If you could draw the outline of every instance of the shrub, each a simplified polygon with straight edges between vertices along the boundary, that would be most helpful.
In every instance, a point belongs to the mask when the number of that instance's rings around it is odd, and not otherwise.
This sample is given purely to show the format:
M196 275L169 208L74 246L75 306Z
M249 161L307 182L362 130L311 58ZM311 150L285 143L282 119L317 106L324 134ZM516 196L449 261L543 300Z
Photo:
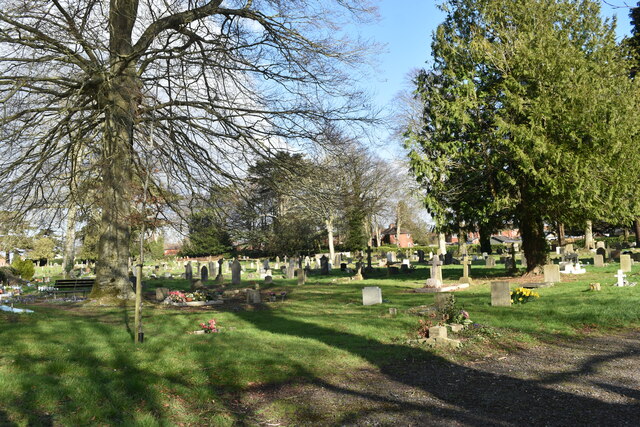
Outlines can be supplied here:
M20 257L16 256L12 262L11 266L16 272L20 277L26 280L31 280L35 273L35 268L33 262L30 260L22 260Z

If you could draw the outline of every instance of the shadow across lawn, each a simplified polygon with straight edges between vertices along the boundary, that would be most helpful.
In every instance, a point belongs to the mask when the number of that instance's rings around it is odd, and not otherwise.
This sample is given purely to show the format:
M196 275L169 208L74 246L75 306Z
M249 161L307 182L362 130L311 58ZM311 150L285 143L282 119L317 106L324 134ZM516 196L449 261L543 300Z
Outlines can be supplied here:
M540 380L528 380L489 373L452 363L425 350L397 344L387 344L357 335L341 332L313 324L279 317L275 312L264 312L258 317L243 313L238 314L259 329L272 333L317 340L325 344L354 354L377 366L390 381L412 387L418 387L433 398L428 402L418 405L405 399L393 397L393 393L376 393L371 388L354 390L328 383L320 378L316 379L317 384L338 394L384 403L381 407L348 414L339 423L355 422L364 417L371 417L373 412L380 412L379 416L386 411L403 413L402 422L429 423L450 423L457 422L472 425L573 425L582 421L592 424L611 425L625 424L640 417L640 404L613 403L549 388L549 384L574 378L595 370L603 363L627 356L634 349L630 348L603 356L595 356L584 361L577 370L554 374Z

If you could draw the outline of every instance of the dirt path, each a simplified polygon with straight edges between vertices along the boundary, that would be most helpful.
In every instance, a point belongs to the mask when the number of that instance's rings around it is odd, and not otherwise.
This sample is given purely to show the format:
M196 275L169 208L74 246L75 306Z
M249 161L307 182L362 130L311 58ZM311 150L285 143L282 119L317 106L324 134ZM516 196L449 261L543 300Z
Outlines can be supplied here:
M323 383L289 384L275 388L256 389L239 397L237 410L247 415L247 424L276 425L390 425L413 426L434 425L463 426L494 425L568 425L640 426L640 330L615 336L591 337L579 340L563 341L475 361L453 363L442 358L425 357L426 352L417 349L416 360L407 360L402 364L355 372L349 378L338 378ZM275 414L271 409L275 400L280 408L292 407L291 412Z

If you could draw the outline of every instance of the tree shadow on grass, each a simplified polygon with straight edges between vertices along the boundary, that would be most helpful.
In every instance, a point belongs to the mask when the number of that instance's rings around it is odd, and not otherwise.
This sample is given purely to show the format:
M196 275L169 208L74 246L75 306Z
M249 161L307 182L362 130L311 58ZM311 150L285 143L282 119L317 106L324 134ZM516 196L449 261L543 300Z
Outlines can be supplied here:
M425 414L429 414L444 422L474 425L574 425L578 422L607 425L625 424L640 418L640 406L636 404L612 403L550 388L548 384L578 377L588 371L596 370L600 364L630 354L631 348L604 356L595 356L585 361L578 369L540 380L529 380L491 373L455 364L422 349L396 344L387 344L357 335L339 332L313 324L279 317L273 312L265 312L259 317L239 313L238 316L264 331L315 340L361 357L379 368L381 373L392 382L421 389L433 398L433 402L416 407L414 403L365 390L355 390L330 384L319 378L314 379L321 387L330 388L337 394L356 395L366 400L391 403L391 411L402 409L413 412L411 419L402 421L423 423ZM342 422L357 422L359 418L369 416L366 410L349 414Z

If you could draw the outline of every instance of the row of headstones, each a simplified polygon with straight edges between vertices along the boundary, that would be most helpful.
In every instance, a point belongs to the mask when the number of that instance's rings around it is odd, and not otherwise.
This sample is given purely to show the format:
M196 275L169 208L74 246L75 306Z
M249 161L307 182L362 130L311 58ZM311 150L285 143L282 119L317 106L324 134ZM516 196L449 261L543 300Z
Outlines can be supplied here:
M231 262L225 263L224 259L220 259L217 263L210 261L207 266L200 267L197 263L197 268L200 272L200 280L205 281L209 280L209 272L217 272L214 279L222 284L224 274L227 274L229 269L231 270L231 283L238 286L241 282L242 266L236 258ZM283 272L288 279L292 279L298 276L298 284L304 284L306 280L306 271L301 267L295 269L296 260L292 258L289 261L289 266L283 266ZM272 272L269 266L269 261L265 260L262 267L263 271L258 270L266 284L272 283ZM193 269L189 261L185 266L185 278L188 280L193 280Z

